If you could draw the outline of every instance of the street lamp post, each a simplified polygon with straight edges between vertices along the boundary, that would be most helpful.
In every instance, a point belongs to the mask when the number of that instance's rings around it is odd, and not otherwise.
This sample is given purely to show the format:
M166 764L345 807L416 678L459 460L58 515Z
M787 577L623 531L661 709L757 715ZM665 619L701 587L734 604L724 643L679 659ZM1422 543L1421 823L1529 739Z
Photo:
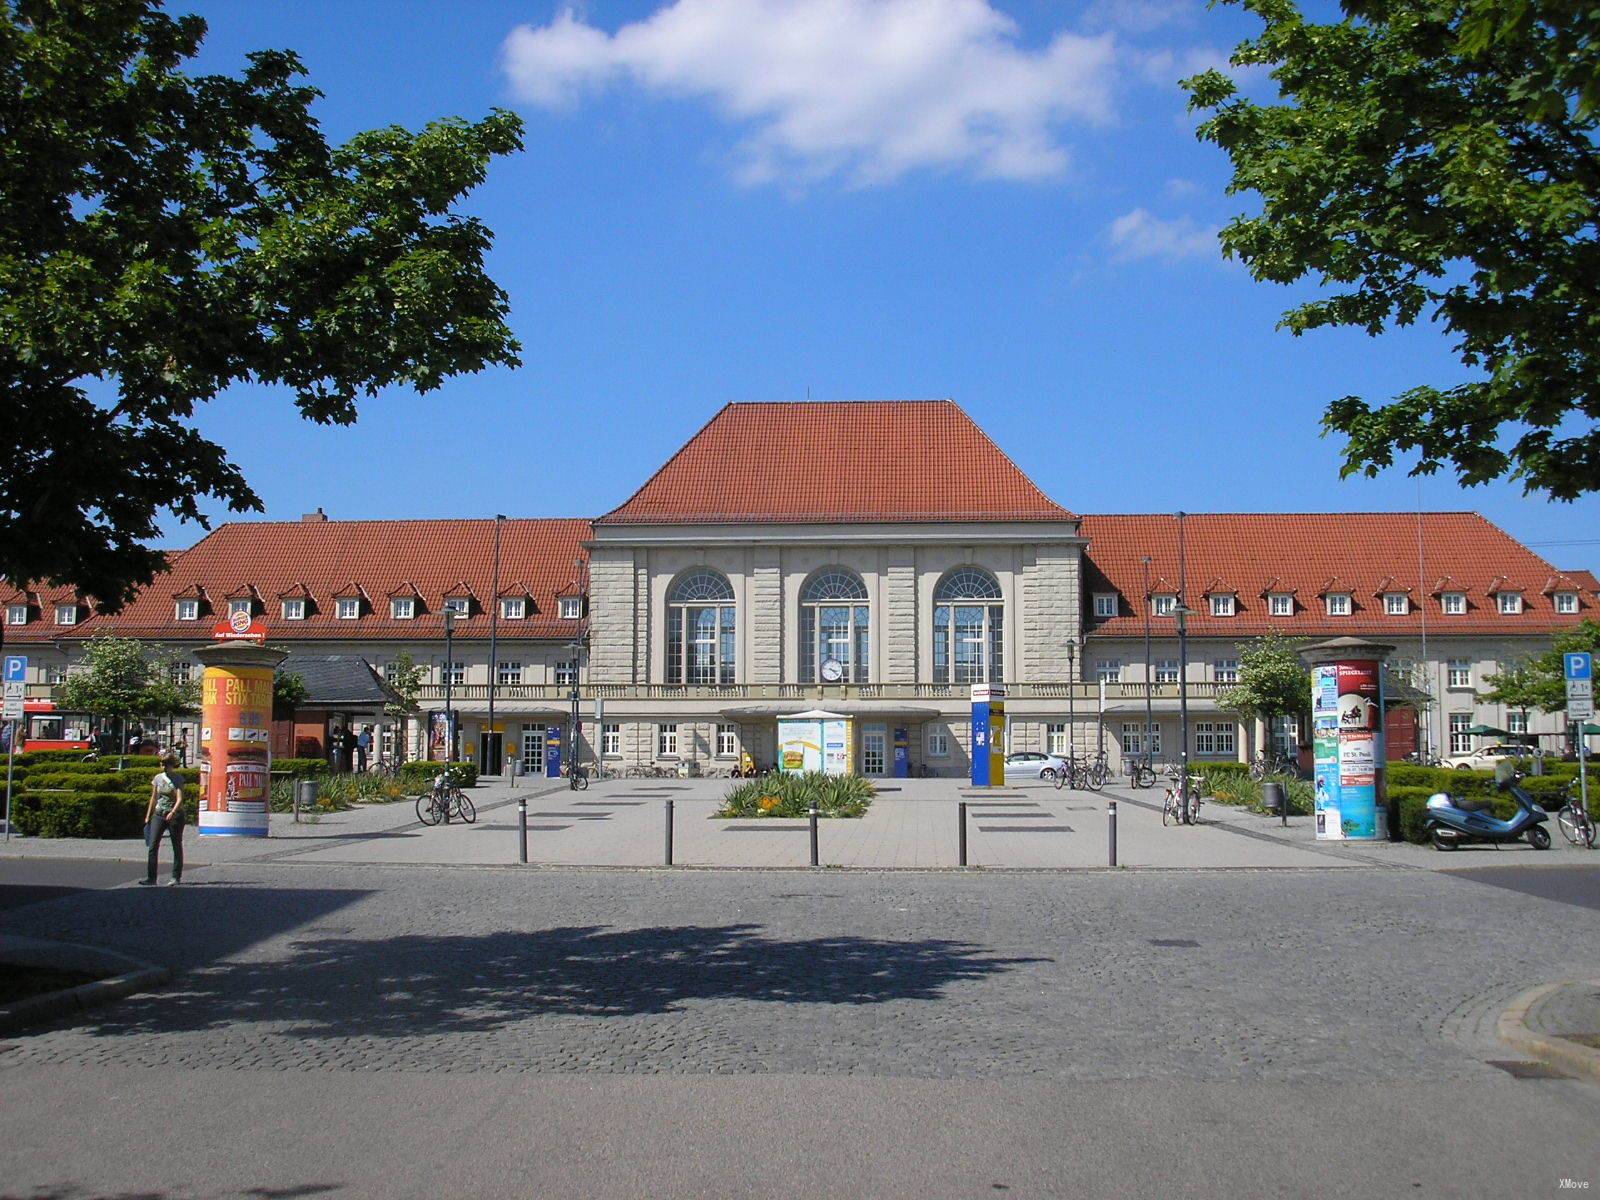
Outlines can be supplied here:
M1153 726L1152 693L1151 630L1150 621L1151 617L1150 574L1151 556L1143 556L1144 577L1144 618L1145 696L1146 722L1142 740L1145 754L1146 766L1153 771Z
M569 787L577 788L579 778L578 745L580 713L579 669L582 646L580 642L575 641L569 644L569 648L572 652L572 675L570 696L571 704L571 714L569 724L569 744L568 761Z
M456 760L456 741L452 702L453 664L452 643L455 611L447 607L443 614L445 645L444 673L447 732L446 761L451 762Z
M1069 662L1068 683L1069 712L1067 757L1068 761L1068 782L1070 787L1072 780L1071 766L1075 756L1075 690L1077 678L1075 668L1076 646L1075 641L1068 641L1067 654Z
M1187 699L1187 618L1191 611L1186 602L1186 567L1184 549L1184 513L1180 511L1177 515L1179 570L1178 594L1175 613L1177 619L1179 651L1180 725L1180 796L1182 811L1188 821L1189 805L1188 789L1189 783L1189 753Z
M496 745L495 707L497 684L497 624L500 605L500 561L502 524L506 519L505 514L496 514L494 528L493 572L491 609L488 705L488 732L487 745ZM499 774L499 768L504 757L503 746L498 746L495 763L480 762L480 768L487 774Z

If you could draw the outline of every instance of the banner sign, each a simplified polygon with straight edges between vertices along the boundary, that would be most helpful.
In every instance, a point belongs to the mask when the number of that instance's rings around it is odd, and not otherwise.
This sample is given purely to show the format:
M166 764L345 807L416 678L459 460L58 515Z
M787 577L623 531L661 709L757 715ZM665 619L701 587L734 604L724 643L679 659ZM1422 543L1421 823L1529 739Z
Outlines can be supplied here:
M212 635L214 640L240 640L263 644L266 639L266 628L264 622L258 618L253 618L248 614L240 612L231 614L215 624Z

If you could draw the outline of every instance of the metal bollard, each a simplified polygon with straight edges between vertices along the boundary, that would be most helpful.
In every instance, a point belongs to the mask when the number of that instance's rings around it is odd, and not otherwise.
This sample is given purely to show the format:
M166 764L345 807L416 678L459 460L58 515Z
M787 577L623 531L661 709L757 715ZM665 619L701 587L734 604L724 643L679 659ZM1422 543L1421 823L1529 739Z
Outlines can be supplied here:
M664 860L666 866L672 866L674 858L674 800L668 797L665 802Z
M967 802L963 801L958 803L958 859L960 867L967 867L968 860Z
M814 805L809 809L810 825L810 865L814 867L819 866L819 829L818 825L819 811Z
M525 865L528 861L527 818L527 804L526 799L519 796L518 803L519 838L519 862Z
M1113 799L1108 801L1107 815L1108 819L1109 855L1109 866L1117 867L1117 821L1118 813L1117 802Z
M299 823L302 804L309 809L315 807L318 789L317 781L313 779L300 779L295 782L294 791L294 822Z

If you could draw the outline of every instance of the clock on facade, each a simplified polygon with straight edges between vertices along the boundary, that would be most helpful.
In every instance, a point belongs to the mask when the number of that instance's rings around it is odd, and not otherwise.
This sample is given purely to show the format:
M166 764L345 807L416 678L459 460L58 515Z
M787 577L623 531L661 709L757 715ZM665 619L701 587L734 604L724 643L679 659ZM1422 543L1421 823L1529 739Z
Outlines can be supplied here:
M830 658L823 661L820 665L820 676L826 682L837 682L842 679L844 672L843 664L837 659Z

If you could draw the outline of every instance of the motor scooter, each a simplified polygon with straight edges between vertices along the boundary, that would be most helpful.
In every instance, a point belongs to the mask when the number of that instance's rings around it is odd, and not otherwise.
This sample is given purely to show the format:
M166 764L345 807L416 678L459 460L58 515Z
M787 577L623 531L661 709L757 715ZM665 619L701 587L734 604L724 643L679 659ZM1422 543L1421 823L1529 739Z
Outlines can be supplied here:
M1442 792L1432 795L1426 802L1427 815L1425 822L1433 846L1440 851L1453 850L1470 843L1507 843L1526 839L1536 851L1548 849L1551 844L1550 832L1543 827L1549 816L1515 780L1506 780L1499 785L1517 802L1518 810L1510 820L1500 820L1493 815L1487 802L1454 798Z

